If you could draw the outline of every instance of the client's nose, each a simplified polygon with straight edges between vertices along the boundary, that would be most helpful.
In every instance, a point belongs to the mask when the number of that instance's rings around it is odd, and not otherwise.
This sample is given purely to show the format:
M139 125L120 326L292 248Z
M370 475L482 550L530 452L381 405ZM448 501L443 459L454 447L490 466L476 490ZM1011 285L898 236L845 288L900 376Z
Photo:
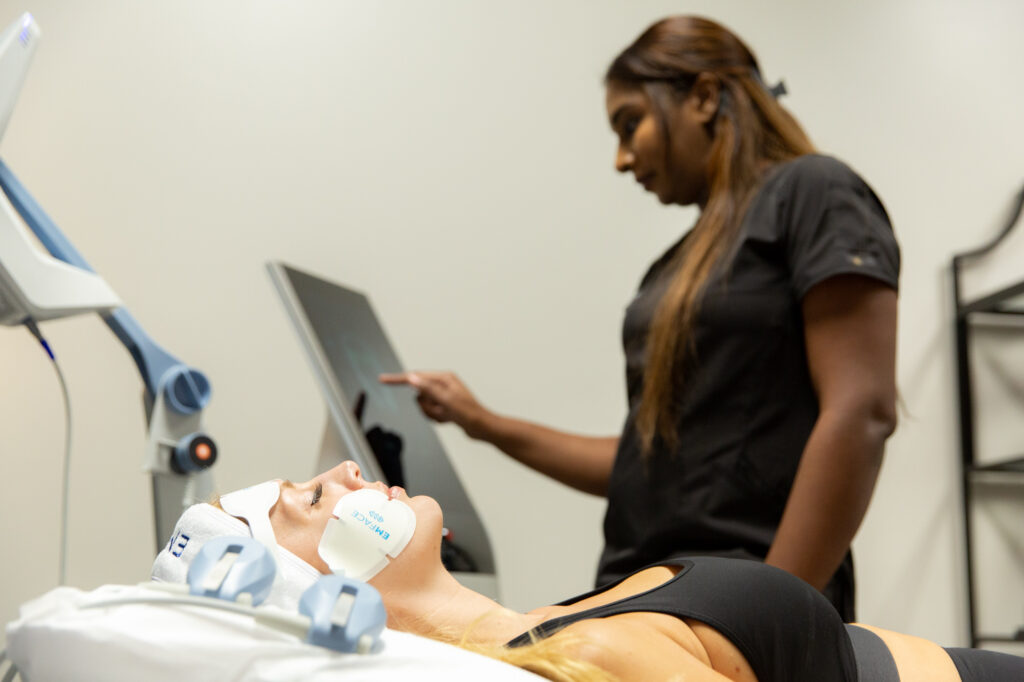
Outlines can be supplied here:
M347 469L352 478L357 479L362 479L361 470L356 462L350 460L342 464L347 467Z
M340 484L350 490L357 490L363 488L366 484L361 474L361 471L357 463L353 461L344 461L326 473L326 477Z
M338 475L337 477L344 486L350 489L357 489L361 487L363 482L360 469L357 463L353 461L345 461L338 465L334 470Z
M352 461L345 461L334 468L331 473L337 475L337 479L347 488L351 490L357 490L365 488L370 488L375 489L386 494L388 489L386 484L380 481L372 482L367 481L362 477L360 468L356 462Z

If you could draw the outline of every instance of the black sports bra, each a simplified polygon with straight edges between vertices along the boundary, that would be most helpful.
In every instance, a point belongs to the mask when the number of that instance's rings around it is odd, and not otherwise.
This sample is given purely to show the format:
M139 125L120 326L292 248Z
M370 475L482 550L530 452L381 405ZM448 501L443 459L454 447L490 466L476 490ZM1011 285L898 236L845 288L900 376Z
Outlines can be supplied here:
M754 561L713 557L689 557L657 563L682 567L678 574L658 587L614 602L549 620L508 642L506 646L517 647L530 643L532 634L541 640L578 621L634 612L653 612L694 619L707 624L729 639L743 654L760 682L856 682L857 676L853 647L838 613L820 593L801 580L782 570ZM614 587L620 580L560 604L569 605Z

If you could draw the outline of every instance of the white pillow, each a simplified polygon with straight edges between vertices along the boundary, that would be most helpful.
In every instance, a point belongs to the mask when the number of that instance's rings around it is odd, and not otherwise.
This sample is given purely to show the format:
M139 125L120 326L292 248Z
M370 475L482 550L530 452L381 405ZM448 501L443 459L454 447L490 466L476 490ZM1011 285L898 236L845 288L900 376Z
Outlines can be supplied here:
M206 608L160 604L133 604L84 609L79 607L102 599L151 596L154 592L138 586L107 585L90 592L60 586L21 607L19 619L7 625L8 654L27 681L46 682L50 680L160 682L239 680L255 682L297 679L306 682L337 680L353 682L399 679L402 673L415 680L455 680L499 682L533 682L542 678L512 666L433 640L393 630L384 630L381 651L367 655L343 654L303 642L290 635L255 622L250 616Z

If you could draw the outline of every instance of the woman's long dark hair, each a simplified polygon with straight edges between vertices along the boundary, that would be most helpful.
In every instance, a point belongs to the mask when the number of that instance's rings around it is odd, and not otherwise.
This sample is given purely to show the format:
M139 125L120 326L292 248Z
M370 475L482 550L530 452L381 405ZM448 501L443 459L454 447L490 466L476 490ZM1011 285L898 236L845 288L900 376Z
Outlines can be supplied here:
M798 123L778 102L762 81L759 65L750 49L736 36L721 25L700 17L676 16L660 20L645 31L610 64L605 77L606 84L642 88L650 98L668 146L671 134L664 110L681 102L701 73L715 75L720 83L718 114L710 125L713 138L710 154L708 198L697 223L669 266L673 275L653 317L648 339L643 391L635 421L645 454L650 451L656 435L668 448L674 448L678 439L674 417L684 382L683 370L701 296L711 274L730 252L737 239L742 218L767 166L813 152L814 147Z

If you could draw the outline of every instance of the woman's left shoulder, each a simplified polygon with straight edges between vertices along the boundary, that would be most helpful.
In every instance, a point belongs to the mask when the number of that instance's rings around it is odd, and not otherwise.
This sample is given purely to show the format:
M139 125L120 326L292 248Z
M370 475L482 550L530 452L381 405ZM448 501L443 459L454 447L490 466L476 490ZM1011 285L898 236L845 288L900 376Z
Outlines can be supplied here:
M866 183L861 176L846 163L832 156L821 154L806 154L781 164L774 174L777 182L798 187L815 188L825 188L839 185L866 186Z
M764 185L765 196L773 201L785 215L797 216L803 219L810 215L822 214L836 207L855 207L877 216L885 222L889 222L888 213L881 199L872 187L849 165L834 157L821 154L808 154L783 163L774 169Z

